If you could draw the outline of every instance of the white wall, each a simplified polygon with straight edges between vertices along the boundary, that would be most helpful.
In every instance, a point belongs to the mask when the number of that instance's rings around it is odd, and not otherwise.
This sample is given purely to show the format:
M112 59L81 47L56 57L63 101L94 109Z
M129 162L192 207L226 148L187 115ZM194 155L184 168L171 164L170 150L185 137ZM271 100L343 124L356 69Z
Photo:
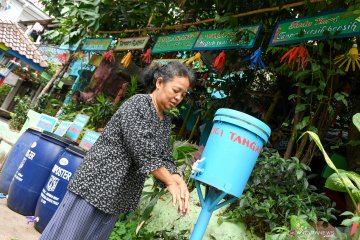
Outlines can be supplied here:
M23 21L43 20L51 18L46 14L39 8L34 5L34 4L27 0L7 0L10 7L10 8L6 9L6 10L2 8L0 10L0 19L5 20L9 20L17 22L22 21ZM4 0L0 0L1 1L6 1Z

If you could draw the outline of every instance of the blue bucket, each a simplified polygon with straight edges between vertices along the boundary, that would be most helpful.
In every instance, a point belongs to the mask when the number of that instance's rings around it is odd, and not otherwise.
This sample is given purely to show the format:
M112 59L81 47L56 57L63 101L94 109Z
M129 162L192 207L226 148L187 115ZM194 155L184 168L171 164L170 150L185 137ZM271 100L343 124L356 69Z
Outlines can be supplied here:
M6 160L0 173L0 193L8 194L9 187L14 175L15 175L17 169L24 157L27 151L30 147L32 143L38 140L41 134L41 132L34 129L29 128L24 132L16 142L12 148Z
M74 174L81 163L86 152L75 146L69 146L65 151L60 157L52 169L51 174L42 190L36 206L35 215L39 220L35 223L35 229L41 233L45 228L51 219L57 209L65 194L66 193L69 182Z
M19 167L10 185L7 204L10 209L24 215L34 215L36 205L42 189L50 175L52 169L59 157L72 142L66 139L49 132L43 132L38 140L31 145Z
M202 156L203 161L198 162L197 170L192 176L195 180L214 187L226 193L237 197L241 196L263 146L267 141L271 132L270 128L263 122L251 116L241 112L230 109L222 108L216 111L211 132L208 139L204 150Z

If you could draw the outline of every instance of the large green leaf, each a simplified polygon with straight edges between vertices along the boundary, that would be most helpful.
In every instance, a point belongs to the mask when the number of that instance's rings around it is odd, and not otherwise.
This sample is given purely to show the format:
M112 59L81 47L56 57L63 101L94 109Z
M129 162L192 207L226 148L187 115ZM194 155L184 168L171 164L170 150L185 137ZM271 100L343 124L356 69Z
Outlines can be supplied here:
M339 174L335 173L328 177L325 183L325 187L335 191L346 192L347 192L346 188L347 186L350 190L356 201L356 202L360 202L360 175L354 172L351 172L339 169ZM340 178L341 176L342 180Z
M289 235L287 239L305 240L317 240L319 239L319 235L315 233L315 231L313 227L304 219L300 216L291 215L290 219L291 231L288 233L293 233L293 236Z
M328 177L325 183L325 187L335 191L346 192L346 189L339 176L340 175L343 179L344 183L352 190L357 188L356 187L347 176L346 172L339 170L340 174L334 173Z
M338 172L338 170L328 155L323 147L321 142L317 134L313 132L309 131L307 131L301 135L302 138L305 134L309 134L310 136L316 144L317 145L319 149L322 153L328 166L336 172Z
M360 131L360 113L356 113L353 117L352 120L355 126L357 127L358 131Z

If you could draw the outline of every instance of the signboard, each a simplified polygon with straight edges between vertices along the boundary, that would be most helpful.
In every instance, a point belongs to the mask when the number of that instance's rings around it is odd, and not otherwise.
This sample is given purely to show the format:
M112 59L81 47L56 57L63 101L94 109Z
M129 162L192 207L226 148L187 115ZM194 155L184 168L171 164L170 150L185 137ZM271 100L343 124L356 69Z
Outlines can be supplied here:
M59 49L62 50L67 50L75 52L78 48L80 44L80 41L74 44L64 44L64 43L59 46Z
M143 37L125 38L119 38L118 41L115 51L130 50L137 50L144 49L150 37L151 36L147 36Z
M79 145L82 148L86 150L90 150L100 136L102 134L89 130L87 130L84 135Z
M76 141L80 135L82 131L89 119L89 116L87 115L81 114L77 114L77 115L74 121L71 125L66 133L66 137L74 141Z
M250 26L245 26L238 29L237 30L227 29L214 30L204 31L201 32L192 50L211 50L220 49L243 48L252 48L254 45L261 28L261 25L252 25Z
M103 55L97 54L93 54L90 59L88 63L88 65L90 65L98 67L100 64L103 58Z
M58 120L58 119L45 114L41 114L40 117L40 119L36 126L37 127L46 131L52 132Z
M152 50L152 54L157 53L165 52L178 51L183 51L192 50L193 47L200 33L200 31L195 31L191 32L186 32L174 34L163 36L158 37L156 42Z
M112 38L87 38L85 40L81 50L88 51L104 51L108 50L112 40Z
M187 59L154 59L153 58L152 63L157 63L161 65L164 65L168 63L168 62L175 61L179 61L183 62Z
M68 50L61 49L61 48L57 46L45 45L40 45L39 47L38 45L38 50L42 55L45 59L46 61L51 62L52 62L58 65L62 65L62 64L57 57L59 55L66 53L68 53Z
M55 134L62 137L64 136L66 132L69 128L71 126L72 122L66 121L61 121L59 125L55 131L54 134Z
M331 38L350 37L360 35L360 22L355 19L360 16L351 12L334 12L332 13L322 14L311 17L307 17L282 21L277 24L270 42L270 46L289 44L299 42L304 42L310 40L319 40L327 38Z

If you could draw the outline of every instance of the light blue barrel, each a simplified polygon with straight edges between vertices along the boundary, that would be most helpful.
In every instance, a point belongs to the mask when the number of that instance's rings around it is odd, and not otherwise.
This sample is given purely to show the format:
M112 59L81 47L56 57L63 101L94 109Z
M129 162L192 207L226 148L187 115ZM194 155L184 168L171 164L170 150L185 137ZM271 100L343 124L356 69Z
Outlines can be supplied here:
M35 223L35 229L41 233L45 228L49 222L56 211L66 192L69 183L74 174L81 163L85 154L83 150L75 146L71 145L65 149L64 153L60 156L58 160L55 164L52 169L51 174L42 190L36 206L35 215L38 219Z
M271 132L270 128L263 122L247 114L230 109L222 108L216 111L213 122L213 126L202 155L203 161L198 162L197 170L192 176L195 180L214 187L226 193L237 197L241 196L259 155L264 145L267 141Z
M31 144L39 139L41 132L37 130L29 128L22 134L11 149L9 154L0 173L0 193L8 194L8 190L13 177L15 174L18 167L25 156L26 152L30 148Z
M14 177L10 185L7 204L10 209L23 215L34 215L37 201L44 186L51 173L53 167L59 157L72 142L69 140L49 132L43 132L38 140L32 144L30 148L27 152L24 159L20 164Z

